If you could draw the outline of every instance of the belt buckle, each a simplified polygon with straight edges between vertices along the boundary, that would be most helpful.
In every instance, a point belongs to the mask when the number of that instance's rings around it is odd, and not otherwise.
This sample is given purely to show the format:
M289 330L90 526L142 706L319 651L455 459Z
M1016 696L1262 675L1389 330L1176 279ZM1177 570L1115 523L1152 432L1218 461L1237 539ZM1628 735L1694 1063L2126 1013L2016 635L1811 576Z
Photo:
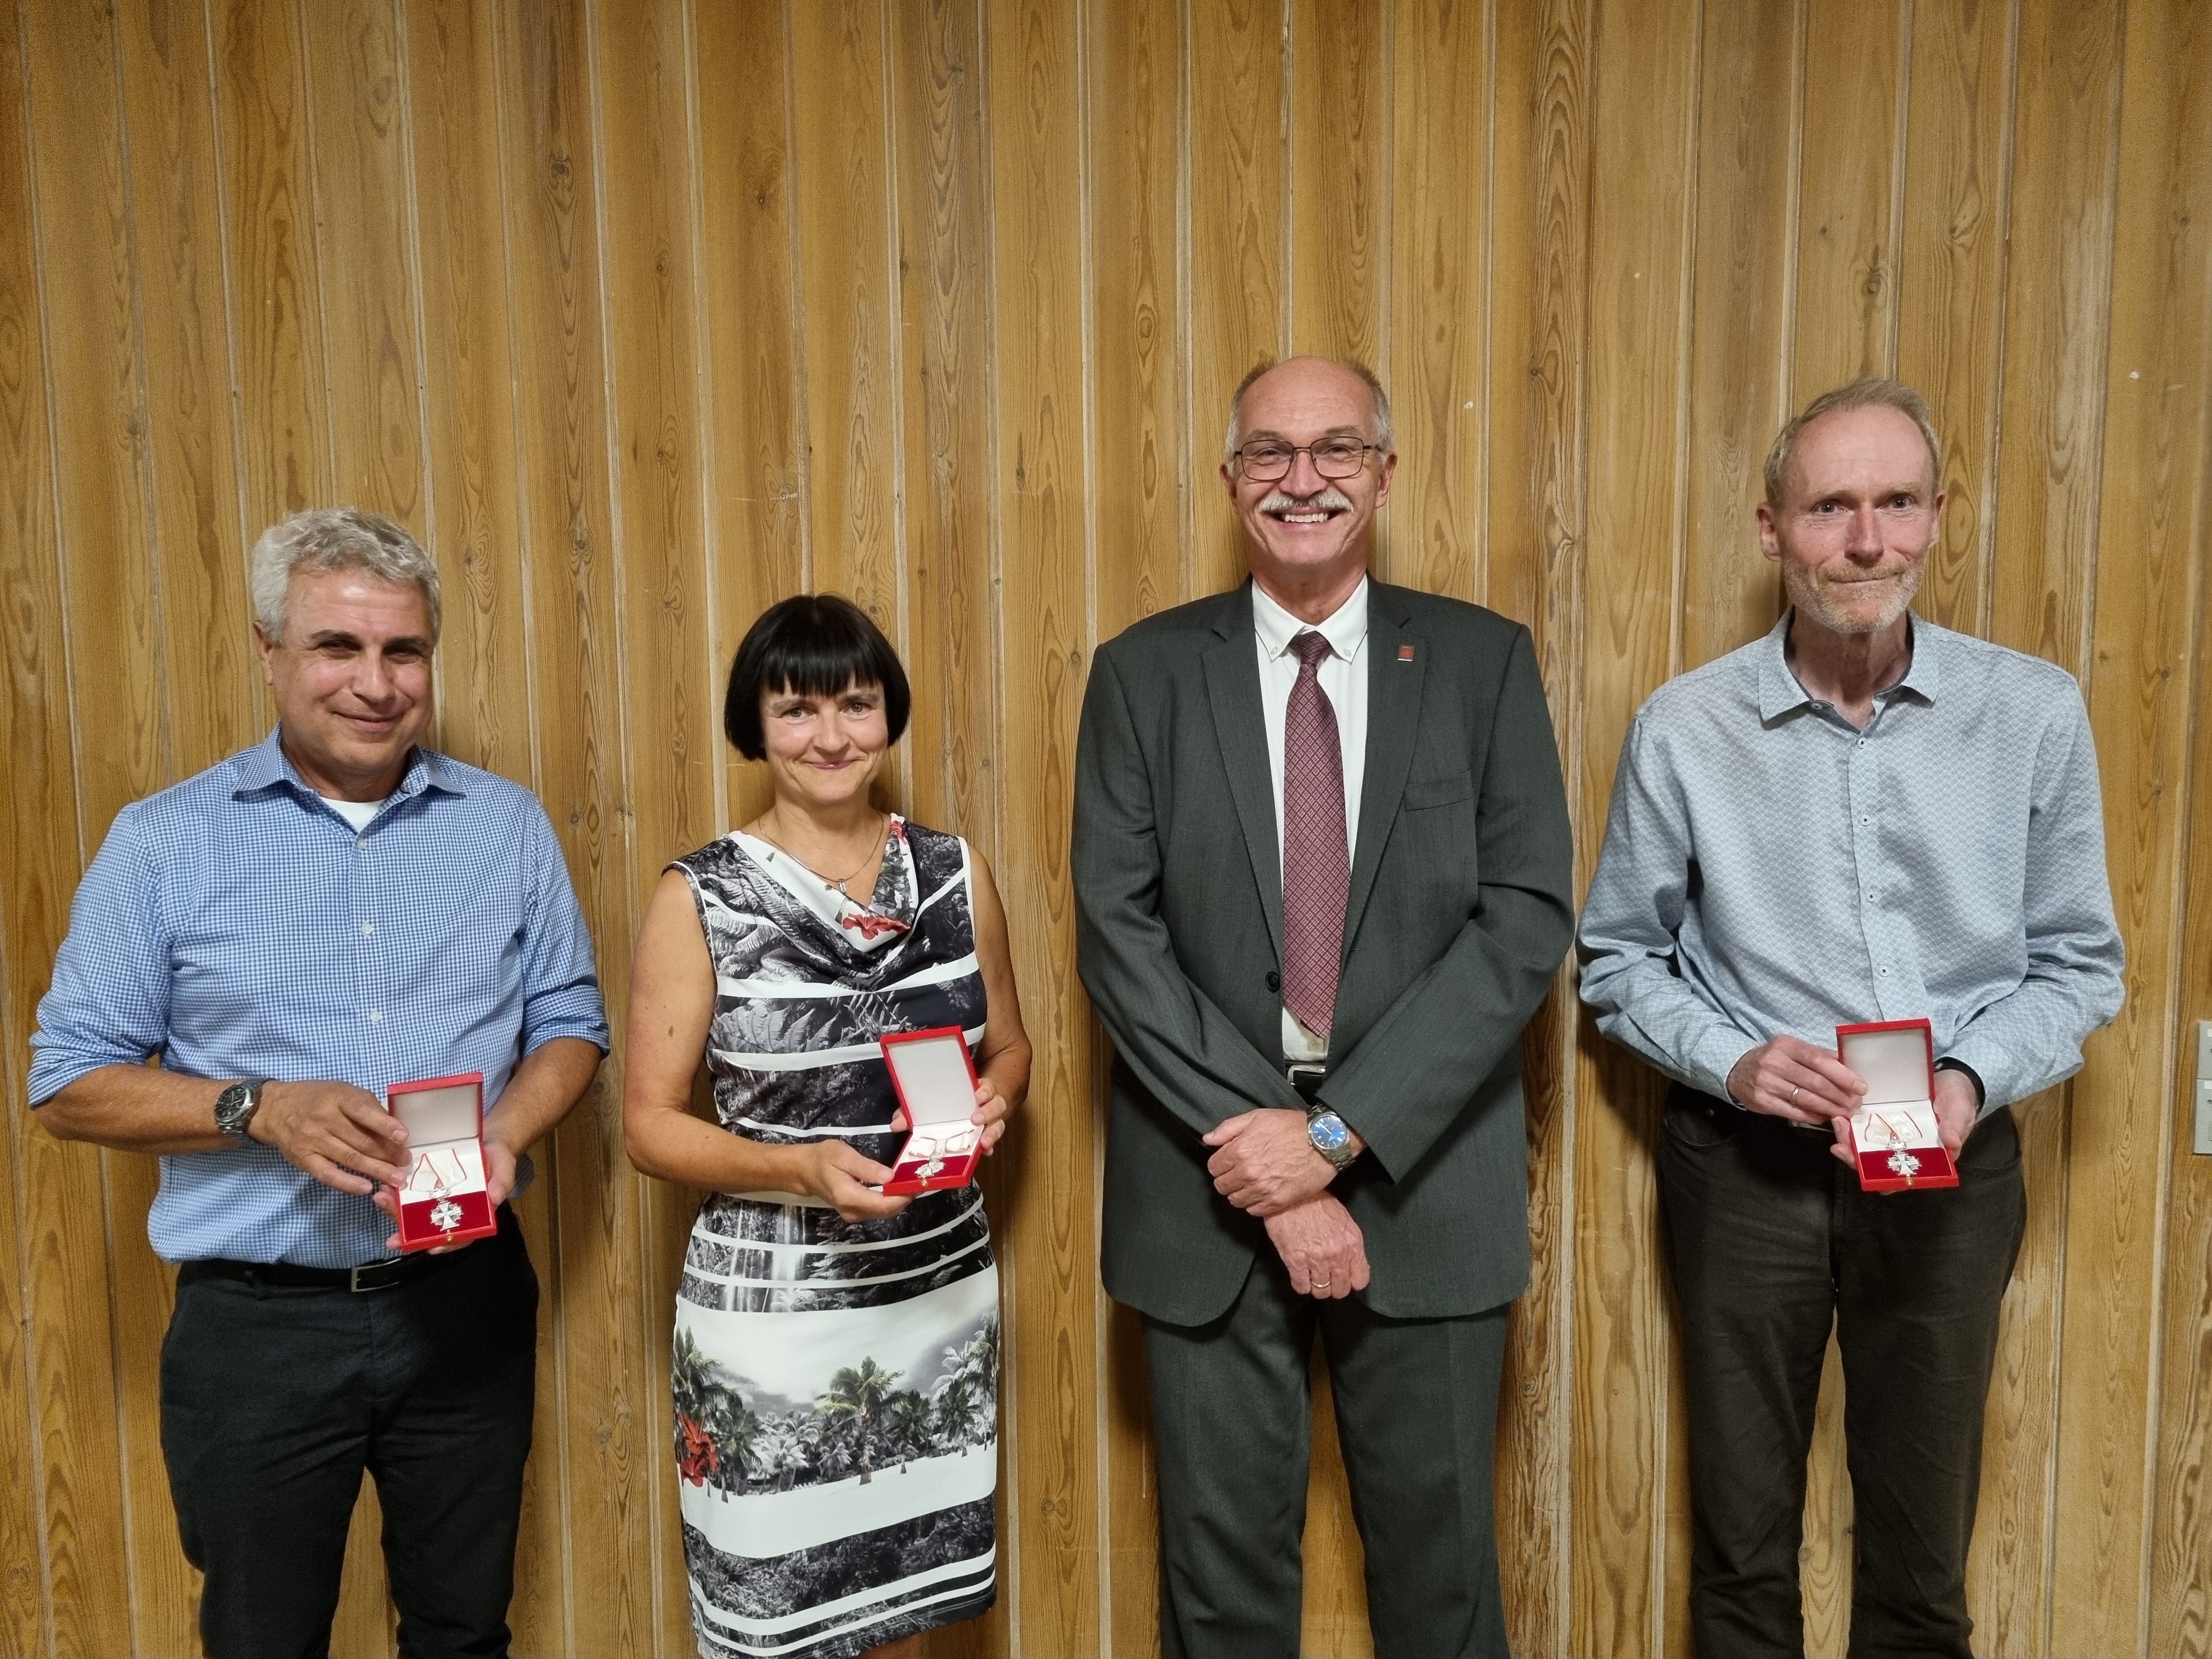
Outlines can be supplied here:
M394 1256L358 1265L349 1269L348 1288L349 1292L360 1293L392 1288L399 1282L398 1271L405 1263L404 1256Z
M1286 1062L1285 1068L1286 1077L1297 1091L1310 1103L1312 1097L1308 1090L1316 1091L1328 1073L1328 1066L1322 1062Z

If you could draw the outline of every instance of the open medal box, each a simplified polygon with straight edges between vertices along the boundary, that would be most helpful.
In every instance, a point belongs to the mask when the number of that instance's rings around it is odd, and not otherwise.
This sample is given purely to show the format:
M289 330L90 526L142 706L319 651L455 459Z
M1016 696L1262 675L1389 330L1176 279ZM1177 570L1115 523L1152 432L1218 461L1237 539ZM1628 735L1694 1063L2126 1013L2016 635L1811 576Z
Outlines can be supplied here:
M1956 1187L1960 1181L1950 1154L1942 1145L1933 1104L1935 1073L1931 1026L1927 1019L1840 1025L1837 1029L1838 1057L1869 1085L1864 1103L1850 1120L1862 1189L1875 1192Z
M981 1156L981 1127L971 1121L978 1082L963 1031L955 1026L883 1036L878 1042L908 1123L910 1134L881 1191L892 1195L963 1187L970 1181Z
M386 1091L386 1107L407 1130L408 1176L398 1190L400 1249L411 1252L490 1236L499 1226L488 1195L482 1139L483 1074L469 1074L392 1084Z

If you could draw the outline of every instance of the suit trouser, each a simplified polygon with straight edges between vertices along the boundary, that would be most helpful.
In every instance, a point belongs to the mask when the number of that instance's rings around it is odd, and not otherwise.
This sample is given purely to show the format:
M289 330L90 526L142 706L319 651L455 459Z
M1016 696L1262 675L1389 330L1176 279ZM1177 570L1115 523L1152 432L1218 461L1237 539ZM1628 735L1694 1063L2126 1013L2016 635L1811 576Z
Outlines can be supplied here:
M211 1659L311 1659L327 1653L348 1533L365 1468L377 1480L400 1650L412 1659L505 1654L523 1471L532 1434L538 1284L513 1212L502 1209L501 1234L465 1247L410 1282L374 1291L276 1286L180 1272L176 1305L161 1356L162 1442L185 1556L204 1571L200 1633Z
M1290 1659L1300 1651L1303 1535L1309 1470L1309 1363L1317 1328L1325 1347L1355 1518L1364 1544L1370 1626L1382 1659L1502 1659L1507 1653L1493 1528L1492 1460L1507 1307L1455 1319L1399 1320L1380 1316L1355 1299L1321 1301L1293 1293L1279 1259L1263 1248L1231 1310L1209 1325L1188 1327L1145 1321L1158 1466L1161 1534L1161 1644L1167 1659Z
M1692 1634L1701 1659L1803 1653L1798 1561L1808 1455L1823 1359L1832 1323L1842 1358L1856 1550L1850 1652L1853 1656L1970 1656L1964 1576L1978 1494L1984 1409L1996 1352L2000 1303L2026 1227L2018 1135L2008 1109L1987 1116L1963 1147L1957 1188L1869 1194L1828 1148L1833 1141L1678 1087L1670 1094L1657 1161L1662 1217L1682 1328L1693 1530L1690 1594Z

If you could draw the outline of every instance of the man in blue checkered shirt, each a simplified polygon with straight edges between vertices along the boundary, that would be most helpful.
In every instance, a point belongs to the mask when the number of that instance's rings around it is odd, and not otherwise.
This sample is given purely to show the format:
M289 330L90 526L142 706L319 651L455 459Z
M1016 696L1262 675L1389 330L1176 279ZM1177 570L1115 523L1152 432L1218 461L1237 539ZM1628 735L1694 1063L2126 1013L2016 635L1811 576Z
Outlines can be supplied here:
M526 1153L589 1088L609 1040L590 940L546 814L526 789L425 749L440 611L436 568L407 532L383 519L344 507L301 514L267 532L252 552L256 639L280 721L266 741L121 812L79 889L33 1042L29 1098L50 1133L162 1158L149 1231L158 1255L181 1266L161 1369L163 1446L185 1554L205 1572L200 1622L207 1652L222 1656L326 1654L349 1524L364 1469L377 1479L401 1650L412 1656L505 1654L521 1486L532 1425L537 1281L506 1197L529 1176ZM398 1257L392 1186L407 1177L406 1135L378 1098L392 1083L477 1072L484 1077L483 1164L499 1232L478 1243Z

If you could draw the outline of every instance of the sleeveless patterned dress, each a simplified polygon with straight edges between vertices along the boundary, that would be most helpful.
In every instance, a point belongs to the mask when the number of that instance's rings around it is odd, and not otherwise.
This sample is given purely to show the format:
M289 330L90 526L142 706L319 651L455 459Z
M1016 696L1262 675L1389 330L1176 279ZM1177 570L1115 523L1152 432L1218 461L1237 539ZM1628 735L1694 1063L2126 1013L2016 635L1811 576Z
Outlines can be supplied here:
M774 1192L709 1194L695 1220L676 1304L672 1374L675 1448L694 1625L702 1659L762 1656L842 1656L981 1613L994 1601L998 1278L980 1188L922 1194L888 1220L847 1222L822 1200ZM888 1127L898 1102L876 1041L889 1033L956 1025L980 1042L987 1000L975 950L969 858L964 841L892 818L872 905L858 907L765 842L735 832L678 861L698 906L718 983L707 1052L720 1124L769 1145L838 1136L887 1165L904 1137Z

